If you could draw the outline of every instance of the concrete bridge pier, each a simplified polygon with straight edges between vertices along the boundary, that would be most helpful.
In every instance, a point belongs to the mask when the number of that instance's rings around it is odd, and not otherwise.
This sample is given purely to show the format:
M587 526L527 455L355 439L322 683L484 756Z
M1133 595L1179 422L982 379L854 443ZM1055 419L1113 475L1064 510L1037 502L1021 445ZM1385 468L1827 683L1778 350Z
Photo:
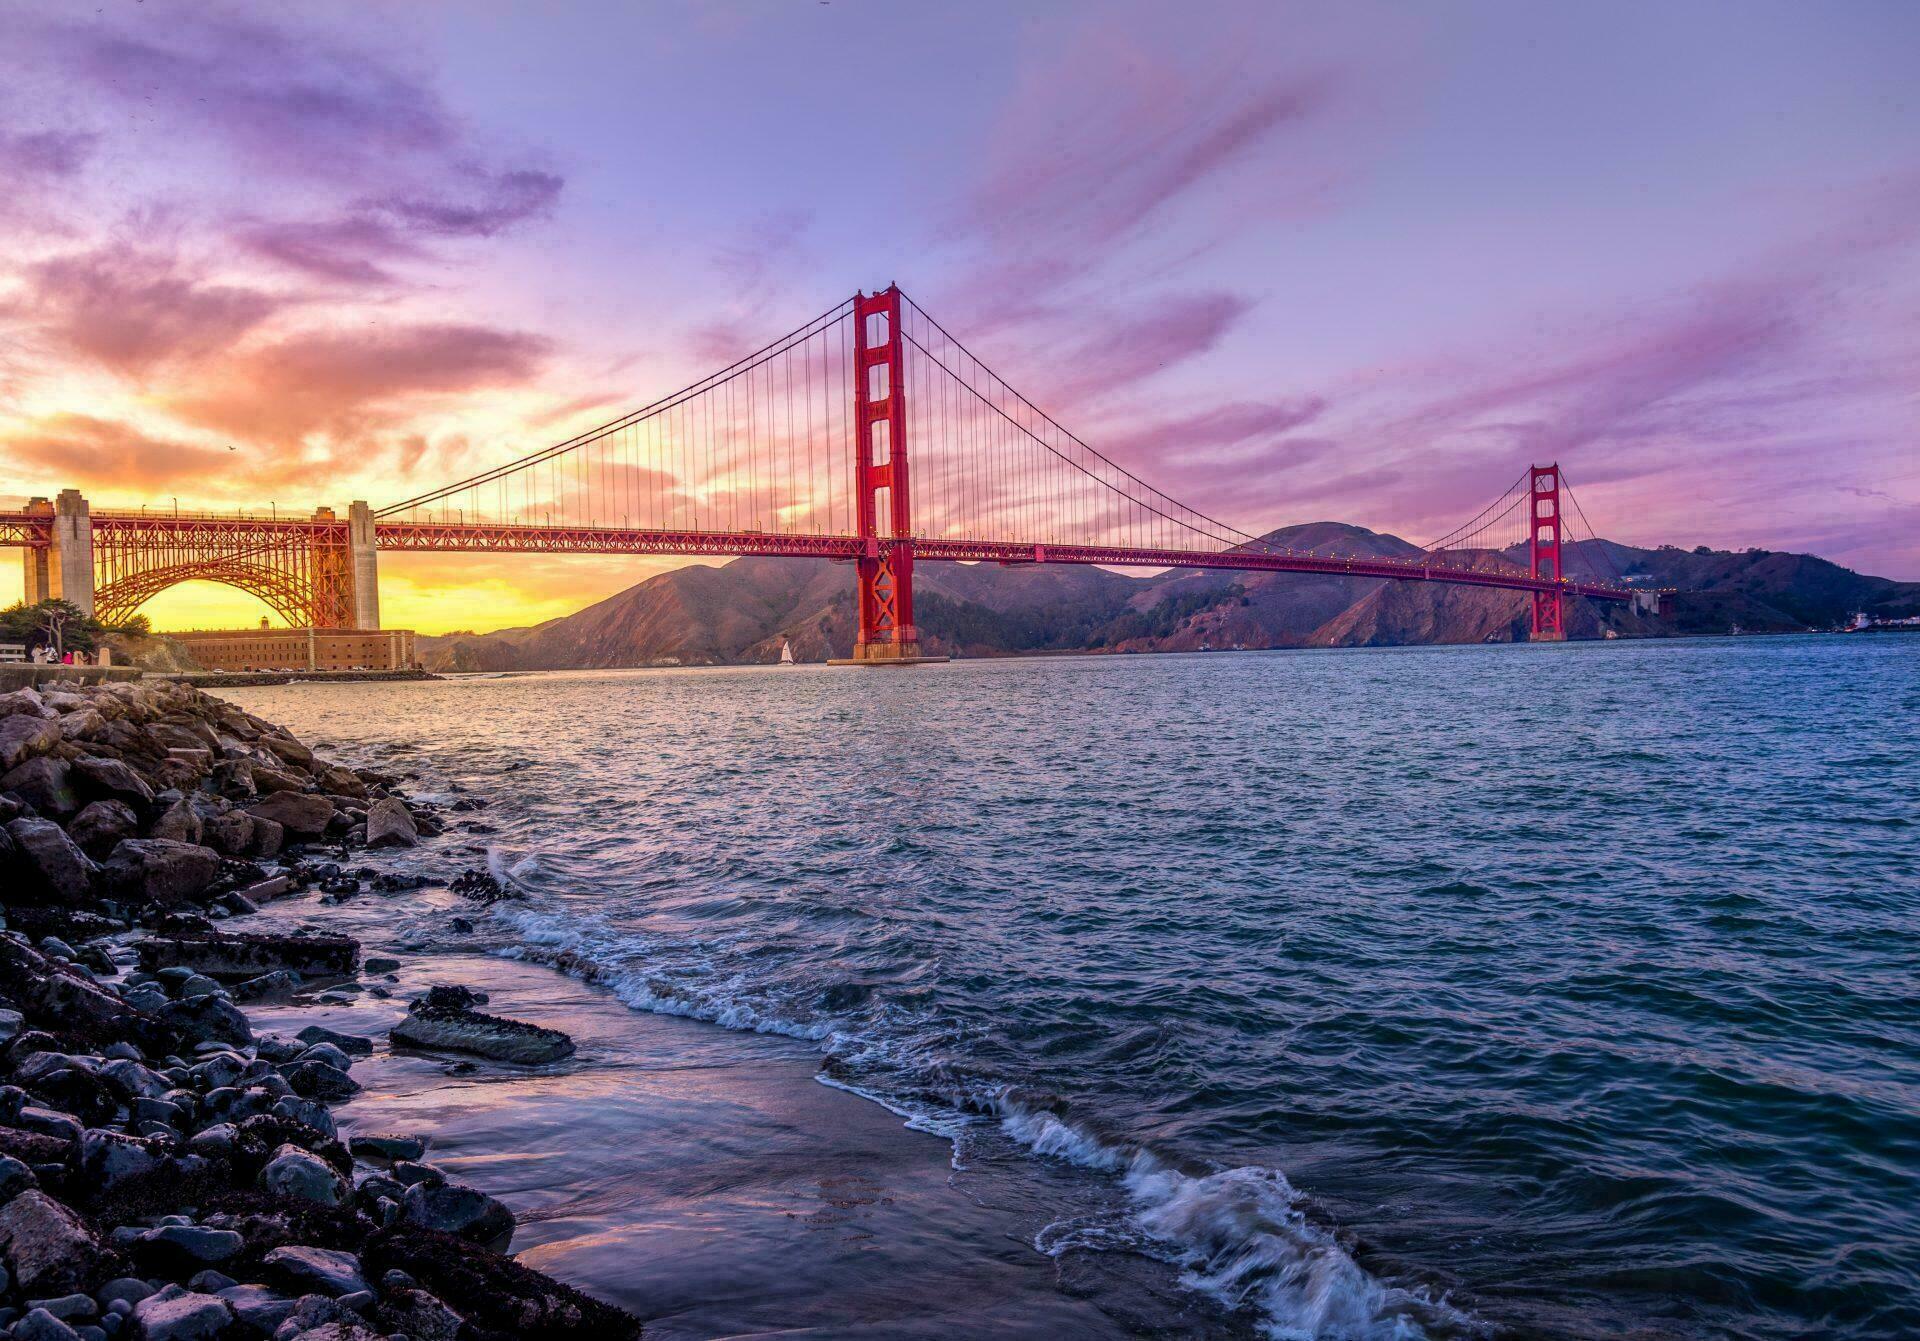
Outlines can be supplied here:
M90 618L95 612L94 540L89 505L77 489L65 489L55 499L50 548L46 551L47 583L51 598L65 599ZM33 569L29 567L29 586L34 582Z
M352 622L354 629L380 629L375 524L367 501L357 500L349 504L348 527L349 569L352 595Z
M32 606L50 599L52 594L50 552L47 548L29 547L23 550L24 584L24 602ZM28 513L51 516L55 510L51 501L42 496L30 498L24 510Z

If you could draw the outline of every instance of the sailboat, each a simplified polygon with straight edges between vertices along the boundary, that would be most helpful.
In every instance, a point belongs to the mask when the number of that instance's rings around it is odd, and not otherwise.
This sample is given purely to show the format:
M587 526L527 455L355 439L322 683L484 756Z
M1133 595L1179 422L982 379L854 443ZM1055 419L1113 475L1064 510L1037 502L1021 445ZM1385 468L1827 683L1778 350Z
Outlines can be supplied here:
M784 639L778 662L781 666L791 666L796 664L792 651L790 641Z

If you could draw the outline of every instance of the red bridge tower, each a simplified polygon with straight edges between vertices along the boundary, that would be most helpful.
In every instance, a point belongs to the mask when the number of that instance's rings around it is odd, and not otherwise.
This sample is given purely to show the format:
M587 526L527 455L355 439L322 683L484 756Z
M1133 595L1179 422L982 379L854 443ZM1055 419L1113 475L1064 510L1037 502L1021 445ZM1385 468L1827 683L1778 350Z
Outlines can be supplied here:
M1531 467L1529 550L1531 575L1558 583L1563 580L1561 539L1560 472L1556 464ZM1531 638L1535 641L1564 641L1565 593L1559 588L1550 591L1535 591L1532 596Z

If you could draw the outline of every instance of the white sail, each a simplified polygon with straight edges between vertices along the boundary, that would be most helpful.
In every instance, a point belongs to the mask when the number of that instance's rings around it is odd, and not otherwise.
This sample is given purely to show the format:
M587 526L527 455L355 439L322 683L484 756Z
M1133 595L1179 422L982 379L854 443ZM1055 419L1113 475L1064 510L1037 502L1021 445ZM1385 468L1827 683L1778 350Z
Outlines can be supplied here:
M779 659L779 665L792 665L796 663L793 656L790 641L784 640Z

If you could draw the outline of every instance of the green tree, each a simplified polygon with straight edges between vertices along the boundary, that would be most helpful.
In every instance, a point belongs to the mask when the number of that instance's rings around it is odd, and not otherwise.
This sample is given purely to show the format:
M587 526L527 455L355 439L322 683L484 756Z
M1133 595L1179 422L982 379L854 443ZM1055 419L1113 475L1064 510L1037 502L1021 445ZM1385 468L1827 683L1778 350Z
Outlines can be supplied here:
M94 651L105 636L118 633L141 635L150 633L150 623L144 615L136 615L122 624L105 624L84 613L71 602L57 598L29 605L21 602L0 611L0 633L11 639L42 637L57 655L69 650Z

